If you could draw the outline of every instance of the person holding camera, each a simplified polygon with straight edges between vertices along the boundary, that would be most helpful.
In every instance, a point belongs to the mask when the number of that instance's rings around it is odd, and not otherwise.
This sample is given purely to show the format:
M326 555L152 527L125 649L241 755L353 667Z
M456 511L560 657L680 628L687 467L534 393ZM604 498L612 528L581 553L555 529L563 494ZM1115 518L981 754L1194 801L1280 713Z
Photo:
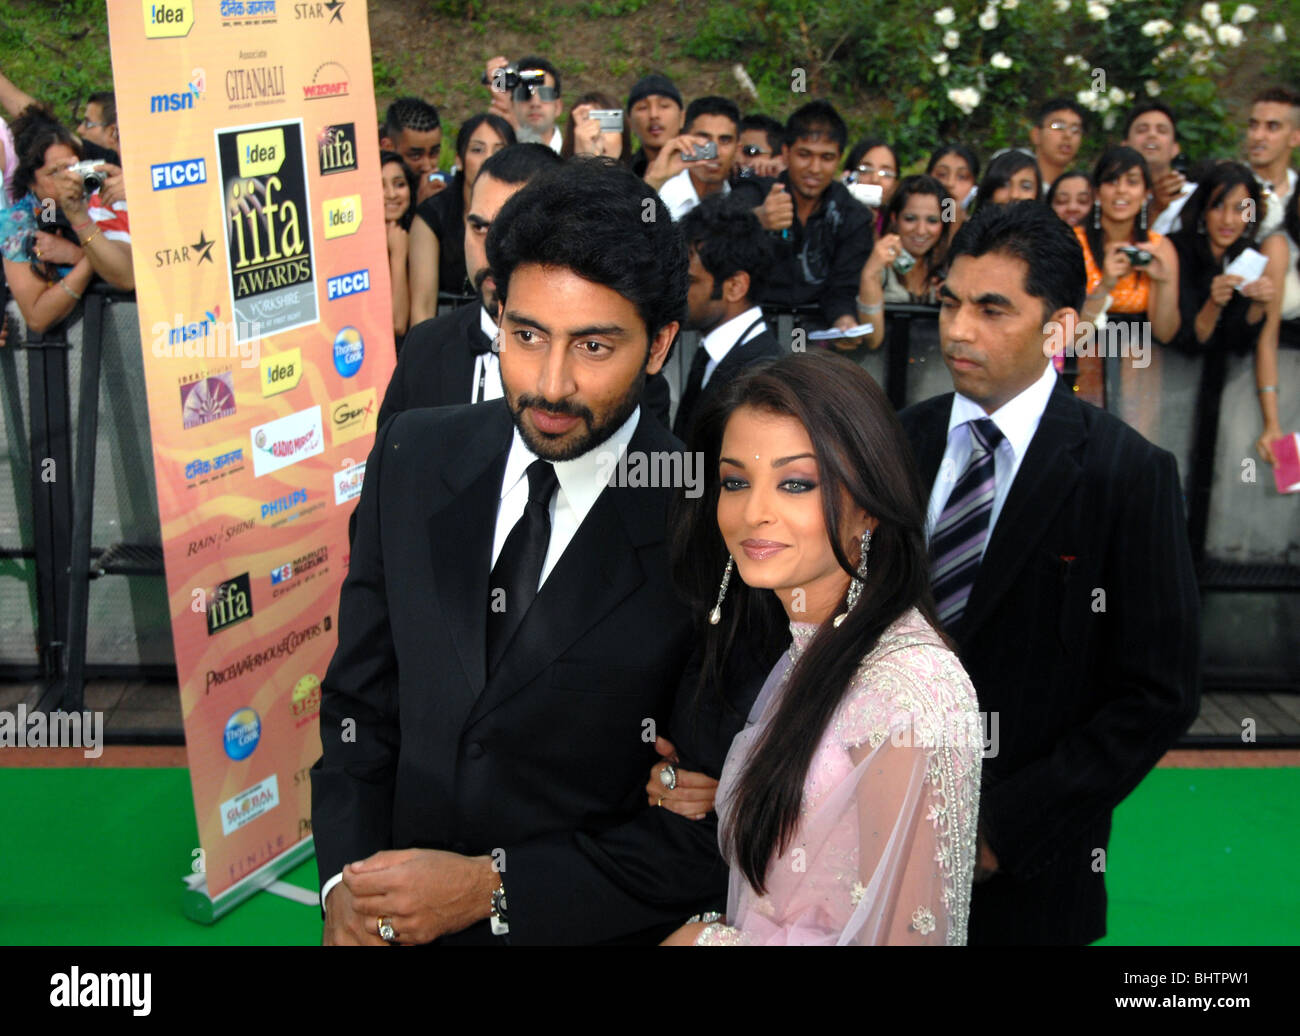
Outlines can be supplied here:
M560 156L565 159L578 155L613 158L623 165L631 167L631 138L624 112L616 107L616 103L606 92L594 91L585 94L577 99L564 129ZM602 121L602 114L606 119L609 129ZM615 120L618 124L618 129L612 128Z
M558 154L562 150L563 136L556 124L564 108L561 96L561 78L558 68L547 59L536 56L526 56L513 65L503 56L498 55L487 62L482 81L490 90L492 97L491 111L506 119L514 128L518 143L541 143L551 147Z
M693 100L686 110L685 133L669 141L649 165L644 178L651 187L657 190L675 220L679 220L706 196L731 193L730 179L738 148L740 113L736 103L720 96L709 96ZM754 205L761 200L755 195Z
M441 121L437 108L417 97L400 97L390 104L386 111L380 138L380 148L398 153L417 177L418 187L415 201L417 205L443 190L448 182L438 172L442 135Z
M120 169L106 164L79 165L82 157L77 139L44 110L31 105L11 125L19 164L7 186L11 205L0 218L0 237L5 279L28 327L40 333L64 320L74 310L94 275L125 292L135 289L128 225L124 204L110 209L99 194L107 176L120 176Z
M1181 152L1177 137L1176 123L1172 109L1159 100L1145 100L1134 106L1126 117L1124 143L1139 152L1147 161L1153 184L1148 211L1148 218L1152 231L1166 235L1180 229L1180 213L1196 187L1174 164Z

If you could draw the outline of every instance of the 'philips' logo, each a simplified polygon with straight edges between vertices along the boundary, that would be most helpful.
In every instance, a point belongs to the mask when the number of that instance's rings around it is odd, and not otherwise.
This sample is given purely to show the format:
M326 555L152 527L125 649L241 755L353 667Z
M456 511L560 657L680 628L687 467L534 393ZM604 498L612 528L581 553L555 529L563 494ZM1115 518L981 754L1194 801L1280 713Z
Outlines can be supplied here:
M207 182L205 158L198 158L151 165L152 189L155 191L193 185L203 184Z
M306 502L308 495L306 489L297 489L293 493L281 497L276 500L261 505L261 515L263 519L289 511Z
M333 277L327 279L327 298L331 300L370 290L370 273L369 268Z

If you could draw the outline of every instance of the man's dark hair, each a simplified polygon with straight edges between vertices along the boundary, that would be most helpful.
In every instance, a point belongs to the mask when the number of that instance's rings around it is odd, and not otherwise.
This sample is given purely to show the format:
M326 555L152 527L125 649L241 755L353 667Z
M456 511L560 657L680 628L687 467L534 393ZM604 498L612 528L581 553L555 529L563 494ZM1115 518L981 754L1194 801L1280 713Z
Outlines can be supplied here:
M1065 307L1081 310L1086 296L1086 274L1083 253L1073 232L1049 207L1037 201L1019 201L1006 205L985 207L968 219L955 236L949 251L949 268L961 255L976 258L989 254L1001 254L1022 260L1027 266L1024 288L1029 295L1042 300L1045 319L1058 309Z
M755 113L743 117L739 124L739 132L743 133L752 130L758 130L765 134L769 147L775 154L780 152L784 135L784 125L778 120L765 114Z
M1126 140L1133 125L1139 117L1153 111L1162 113L1168 118L1173 128L1173 133L1175 140L1177 136L1177 120L1172 110L1168 105L1161 101L1152 99L1139 102L1132 107L1126 117L1123 128L1122 138Z
M1266 103L1276 103L1288 105L1300 109L1300 92L1284 86L1274 86L1262 91L1252 98L1251 104ZM1300 113L1297 113L1297 120L1300 121Z
M549 146L536 143L515 143L492 154L480 167L479 176L486 175L505 184L520 184L528 182L540 173L548 171L562 164L562 160Z
M106 126L114 126L117 122L117 111L114 92L110 91L103 91L90 94L87 98L87 104L94 103L100 106L102 119Z
M792 146L800 139L813 138L824 135L832 139L835 143L838 151L842 152L847 142L847 128L845 122L836 110L829 102L822 100L813 100L802 106L791 115L784 128L784 144Z
M711 298L720 300L723 282L743 270L749 275L748 299L755 304L763 298L774 259L771 240L750 208L728 196L717 194L707 197L680 220L679 225L689 250L698 256L701 264L714 280Z
M737 126L737 136L739 135L740 119L739 107L729 99L719 96L705 96L693 100L686 109L684 123L684 132L690 132L690 128L696 118L705 115L721 116L729 119Z
M486 241L487 260L497 282L497 294L503 303L507 301L512 274L519 265L535 264L566 269L587 280L608 287L633 303L644 322L649 340L668 323L682 319L687 292L689 259L682 235L657 193L635 174L612 159L585 157L572 159L531 182L507 201L493 222ZM488 164L512 149L506 149L491 158Z
M551 75L554 79L557 96L561 95L561 75L557 67L547 59L533 54L520 59L515 65L520 71L531 70L540 70Z
M427 132L439 128L441 124L438 111L433 105L417 97L401 97L392 102L386 110L382 133L389 140L395 142L402 131Z
M513 127L503 118L492 113L479 113L467 118L458 129L456 140L456 152L463 169L470 140L474 132L485 123L500 137L507 147L516 143L516 137Z
M1057 112L1067 110L1077 114L1086 129L1088 120L1086 111L1079 103L1071 98L1062 96L1050 99L1039 106L1035 120L1035 125L1041 128L1050 115Z

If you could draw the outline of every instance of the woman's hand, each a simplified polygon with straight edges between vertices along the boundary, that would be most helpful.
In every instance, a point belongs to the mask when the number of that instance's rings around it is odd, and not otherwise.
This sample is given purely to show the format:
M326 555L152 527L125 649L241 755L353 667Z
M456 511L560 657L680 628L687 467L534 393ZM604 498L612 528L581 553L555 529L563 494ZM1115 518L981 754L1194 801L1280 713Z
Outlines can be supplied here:
M1130 242L1116 242L1107 246L1102 268L1102 285L1108 293L1115 288L1116 284L1132 271L1131 260L1120 250L1125 247L1131 247Z
M1240 294L1257 303L1266 304L1272 300L1275 294L1275 286L1271 278L1266 276L1240 286Z
M877 278L883 272L885 268L894 262L901 253L901 237L895 233L882 235L875 244L866 264L867 269Z
M101 199L105 206L111 209L118 202L126 203L124 178L121 168L110 163L104 163L103 167L104 177L104 183L99 193Z
M83 181L80 175L72 173L67 167L56 171L52 176L55 184L54 199L59 207L74 225L84 222L88 217L87 205Z
M646 788L649 805L664 808L690 819L703 819L713 808L718 782L704 774L675 767L676 777L676 787L670 790L662 781L660 775L669 764L676 764L678 757L674 746L666 738L656 737L655 749L665 760L652 766Z
M664 946L687 946L694 945L700 934L707 925L707 922L697 922L684 925L669 936L659 945Z
M38 260L58 265L72 266L81 261L84 256L83 249L60 235L38 230L35 235L35 255Z
M1261 435L1256 442L1256 449L1263 460L1275 467L1278 462L1271 445L1284 436L1279 425L1271 424L1265 427Z
M1234 290L1243 280L1239 275L1221 274L1212 279L1209 294L1209 299L1216 307L1223 308L1231 300Z
M573 134L575 155L600 155L604 153L599 120L589 117L594 105L585 104L574 107L571 117L574 121Z

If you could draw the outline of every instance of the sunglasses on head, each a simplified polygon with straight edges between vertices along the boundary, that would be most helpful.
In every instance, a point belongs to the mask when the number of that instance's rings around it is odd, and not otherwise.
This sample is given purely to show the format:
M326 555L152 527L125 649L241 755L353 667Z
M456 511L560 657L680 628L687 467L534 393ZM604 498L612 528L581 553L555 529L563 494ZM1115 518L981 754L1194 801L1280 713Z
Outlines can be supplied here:
M521 85L514 88L513 99L518 102L526 102L535 94L542 102L553 102L560 96L557 88L548 86L531 87L527 85Z

